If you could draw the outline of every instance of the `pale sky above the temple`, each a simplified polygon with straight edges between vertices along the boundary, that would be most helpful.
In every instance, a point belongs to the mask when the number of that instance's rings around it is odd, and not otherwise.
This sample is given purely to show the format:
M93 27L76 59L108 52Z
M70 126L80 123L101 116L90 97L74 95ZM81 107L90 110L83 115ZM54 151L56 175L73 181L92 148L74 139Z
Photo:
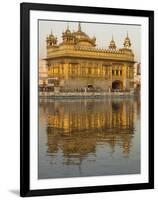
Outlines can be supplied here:
M86 33L91 39L94 35L96 38L96 47L98 48L102 48L107 49L112 38L112 34L115 41L116 45L118 49L123 47L123 43L128 31L128 35L131 41L132 45L131 47L135 55L135 61L136 61L140 62L141 52L141 26L133 25L108 24L96 23L91 23L81 22L81 27L82 31ZM68 24L69 26L70 31L77 31L78 27L78 22L55 21L39 21L39 55L40 59L45 58L46 56L46 37L52 32L58 39L58 43L61 43L62 39L62 34L66 29Z

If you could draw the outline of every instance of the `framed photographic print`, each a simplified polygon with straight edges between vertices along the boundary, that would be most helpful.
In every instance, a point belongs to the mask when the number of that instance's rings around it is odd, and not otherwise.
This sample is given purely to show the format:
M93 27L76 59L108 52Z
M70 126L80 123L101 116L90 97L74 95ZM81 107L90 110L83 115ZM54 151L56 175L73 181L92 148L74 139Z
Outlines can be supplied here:
M145 10L135 10L77 6L22 3L21 8L21 155L20 194L24 197L29 196L100 192L143 189L154 189L154 12Z

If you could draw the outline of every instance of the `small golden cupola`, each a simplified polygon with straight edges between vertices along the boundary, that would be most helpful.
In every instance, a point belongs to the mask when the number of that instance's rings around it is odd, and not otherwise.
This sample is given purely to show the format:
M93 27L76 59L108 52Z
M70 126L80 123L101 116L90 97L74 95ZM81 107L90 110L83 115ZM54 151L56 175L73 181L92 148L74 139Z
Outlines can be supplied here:
M110 42L109 49L112 50L116 50L116 46L115 42L113 38L113 34L112 36L112 40Z
M127 34L127 35L125 39L123 44L125 49L126 47L127 49L131 47L131 42L128 35L128 31Z
M62 37L63 41L62 44L69 44L67 45L71 44L74 44L75 42L75 38L73 34L73 32L72 34L69 28L69 25L67 25L67 27L66 31L62 33Z
M57 37L54 36L52 32L52 30L50 36L49 34L46 40L48 48L50 46L56 46L57 44Z

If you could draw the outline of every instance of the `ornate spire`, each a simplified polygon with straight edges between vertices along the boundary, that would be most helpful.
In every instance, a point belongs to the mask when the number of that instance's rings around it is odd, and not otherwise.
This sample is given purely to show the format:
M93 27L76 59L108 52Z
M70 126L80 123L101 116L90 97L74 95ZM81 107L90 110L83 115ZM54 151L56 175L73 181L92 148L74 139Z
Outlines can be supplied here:
M112 50L116 50L116 45L112 34L112 40L110 42L109 49Z
M69 28L69 23L67 23L67 30L71 30Z
M70 36L71 32L69 28L69 24L67 22L67 26L65 32L63 32L63 34L68 35L69 34Z
M81 31L81 23L79 21L78 26L78 31Z
M127 35L125 39L123 44L125 48L130 48L131 46L131 42L128 35L128 31L127 34Z

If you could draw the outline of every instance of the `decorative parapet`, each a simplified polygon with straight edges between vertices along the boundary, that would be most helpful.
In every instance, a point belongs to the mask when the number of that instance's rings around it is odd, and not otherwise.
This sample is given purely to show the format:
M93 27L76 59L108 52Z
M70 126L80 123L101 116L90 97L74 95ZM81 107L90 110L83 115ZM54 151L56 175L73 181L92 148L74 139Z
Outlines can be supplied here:
M63 48L60 46L59 46L55 48L51 48L47 49L47 56L46 60L48 60L52 58L67 57L76 57L89 58L102 59L115 60L126 61L135 62L134 59L134 55L131 49L127 49L125 48L114 50L109 49L93 48L77 46L69 45L64 48Z

